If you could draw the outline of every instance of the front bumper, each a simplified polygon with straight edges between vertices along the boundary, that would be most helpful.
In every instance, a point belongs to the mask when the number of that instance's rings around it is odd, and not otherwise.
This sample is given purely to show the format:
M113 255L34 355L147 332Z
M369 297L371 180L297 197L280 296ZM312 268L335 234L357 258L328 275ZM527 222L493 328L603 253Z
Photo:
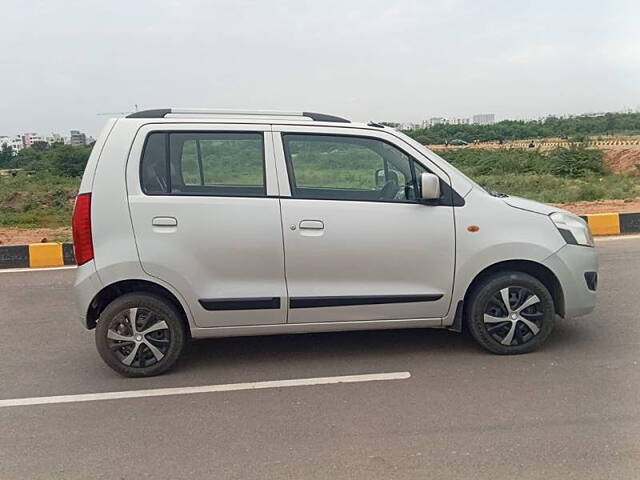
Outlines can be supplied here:
M563 291L566 317L574 317L588 314L595 308L596 298L595 285L589 279L595 275L597 279L598 263L597 255L594 248L574 245L566 245L545 260L543 264L556 274Z

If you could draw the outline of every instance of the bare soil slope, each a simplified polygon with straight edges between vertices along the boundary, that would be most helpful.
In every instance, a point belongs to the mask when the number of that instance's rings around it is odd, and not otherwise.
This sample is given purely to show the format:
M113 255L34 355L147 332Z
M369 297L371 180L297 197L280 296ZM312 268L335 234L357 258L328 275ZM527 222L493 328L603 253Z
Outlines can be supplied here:
M563 204L555 204L555 205L578 214L612 213L635 212L640 212L640 197L628 199L614 199L600 200L588 202L583 201Z
M640 174L640 144L639 146L618 148L612 147L603 147L602 149L605 154L605 161L607 166L612 172L619 173L631 173Z
M31 243L52 242L67 242L71 241L71 227L49 228L18 228L0 227L0 245L22 245Z

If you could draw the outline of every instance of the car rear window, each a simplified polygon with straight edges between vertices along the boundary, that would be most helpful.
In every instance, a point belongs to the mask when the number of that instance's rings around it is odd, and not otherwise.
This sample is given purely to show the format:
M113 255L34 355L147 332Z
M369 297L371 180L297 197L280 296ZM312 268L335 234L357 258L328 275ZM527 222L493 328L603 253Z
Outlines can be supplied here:
M252 132L153 132L147 138L141 162L141 179L143 191L148 194L236 196L266 196L264 165L264 142L262 133Z

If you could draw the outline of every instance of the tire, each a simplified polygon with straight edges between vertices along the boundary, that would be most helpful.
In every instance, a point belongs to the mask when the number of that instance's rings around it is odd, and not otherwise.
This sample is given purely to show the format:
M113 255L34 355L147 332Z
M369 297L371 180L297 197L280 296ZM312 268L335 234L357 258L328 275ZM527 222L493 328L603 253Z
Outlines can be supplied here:
M527 353L535 350L543 344L553 330L555 315L554 301L549 291L540 281L528 274L513 271L499 273L486 278L472 290L466 312L467 327L474 339L484 348L492 353L506 355ZM507 292L509 305L505 305L504 291ZM521 309L526 302L530 306Z
M120 374L127 377L145 377L158 375L172 368L181 354L186 341L185 327L180 314L171 303L156 295L144 293L130 293L113 300L100 315L95 332L95 339L98 352L107 365ZM131 328L130 319L133 315L136 319L135 330Z

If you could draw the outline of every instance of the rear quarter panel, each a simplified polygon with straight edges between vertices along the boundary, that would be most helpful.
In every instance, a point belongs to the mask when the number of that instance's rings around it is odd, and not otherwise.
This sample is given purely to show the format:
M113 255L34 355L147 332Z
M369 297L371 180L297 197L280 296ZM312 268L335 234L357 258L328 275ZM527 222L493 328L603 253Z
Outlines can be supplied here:
M79 193L86 193L91 191L95 176L96 168L107 140L112 130L118 121L116 118L108 120L98 136L90 155L85 168L79 189Z
M123 280L147 280L160 285L173 293L183 306L190 324L194 324L192 314L183 298L173 287L160 280L151 277L143 271L139 259L129 210L126 177L127 162L136 133L146 121L131 119L120 119L112 123L107 138L99 148L95 146L82 183L92 181L84 186L85 191L92 191L92 230L94 253L94 259L91 263L95 266L96 273L102 288ZM89 294L85 291L83 298L88 298Z
M103 284L107 285L124 278L137 278L136 275L142 273L139 262L129 212L125 178L127 157L139 123L122 119L114 126L104 147L96 168L92 191L92 228L96 269Z

